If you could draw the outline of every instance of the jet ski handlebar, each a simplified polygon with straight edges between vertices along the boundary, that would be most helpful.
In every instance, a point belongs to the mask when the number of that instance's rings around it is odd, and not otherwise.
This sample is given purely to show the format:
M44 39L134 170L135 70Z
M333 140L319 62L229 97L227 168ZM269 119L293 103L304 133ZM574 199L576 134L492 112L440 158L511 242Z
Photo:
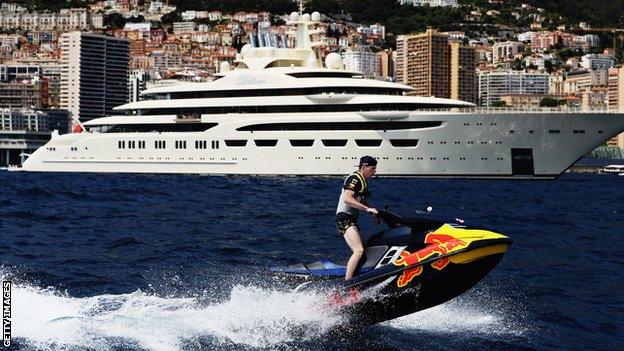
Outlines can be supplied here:
M405 224L405 220L400 216L392 212L385 210L379 210L378 213L377 217L384 221L389 228L392 228L400 226Z

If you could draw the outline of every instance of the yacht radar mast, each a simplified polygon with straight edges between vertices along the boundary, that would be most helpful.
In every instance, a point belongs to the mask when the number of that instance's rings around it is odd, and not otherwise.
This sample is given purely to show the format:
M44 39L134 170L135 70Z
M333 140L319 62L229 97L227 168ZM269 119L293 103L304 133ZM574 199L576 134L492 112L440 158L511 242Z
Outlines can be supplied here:
M295 27L294 30L289 31L289 35L295 37L295 46L290 48L286 47L281 48L272 46L267 46L255 47L249 44L244 45L240 53L235 61L238 65L237 68L248 69L263 69L273 67L304 67L317 69L323 67L319 47L326 44L325 42L318 40L318 36L323 34L324 30L317 27L321 20L321 15L317 11L311 14L303 13L305 6L305 1L298 0L299 12L292 12L289 17L286 23ZM223 74L228 70L222 70Z

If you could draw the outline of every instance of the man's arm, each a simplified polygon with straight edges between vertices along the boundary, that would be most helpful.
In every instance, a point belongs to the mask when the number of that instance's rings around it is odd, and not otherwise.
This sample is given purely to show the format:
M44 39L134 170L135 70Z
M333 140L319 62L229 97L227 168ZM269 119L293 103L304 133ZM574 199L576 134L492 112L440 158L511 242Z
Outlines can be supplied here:
M371 214L375 215L379 212L374 208L373 207L369 207L355 199L355 192L352 190L346 189L348 190L345 190L344 198L344 202L350 206L354 208L356 208L360 210L365 211Z

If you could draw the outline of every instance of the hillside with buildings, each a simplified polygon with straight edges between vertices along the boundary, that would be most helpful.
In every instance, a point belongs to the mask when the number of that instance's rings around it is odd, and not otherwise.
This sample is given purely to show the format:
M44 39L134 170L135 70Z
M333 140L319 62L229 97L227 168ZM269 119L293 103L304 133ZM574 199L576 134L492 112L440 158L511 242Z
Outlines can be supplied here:
M619 1L569 1L564 8L555 8L556 1L385 0L309 0L306 11L321 11L323 33L318 35L323 55L339 52L347 69L361 71L366 78L395 80L415 87L418 95L455 98L486 106L511 106L518 107L563 106L586 109L624 110L624 70L621 65L624 54L624 30L620 24L622 11L615 11ZM288 13L298 9L292 0L268 1L160 1L118 0L96 1L32 1L0 4L0 104L3 130L26 128L33 132L48 133L58 127L59 115L46 112L64 110L73 116L85 119L112 113L112 105L99 98L89 100L80 98L80 90L93 83L99 94L113 94L117 103L138 100L145 87L173 80L209 81L223 62L233 62L239 49L254 38L279 37L279 42L292 46L295 40L286 22ZM83 43L115 43L119 51L111 57L92 57L106 67L107 63L118 65L118 75L91 82L79 80L81 67L71 47ZM609 143L624 148L624 137ZM20 145L29 150L38 145L24 141Z

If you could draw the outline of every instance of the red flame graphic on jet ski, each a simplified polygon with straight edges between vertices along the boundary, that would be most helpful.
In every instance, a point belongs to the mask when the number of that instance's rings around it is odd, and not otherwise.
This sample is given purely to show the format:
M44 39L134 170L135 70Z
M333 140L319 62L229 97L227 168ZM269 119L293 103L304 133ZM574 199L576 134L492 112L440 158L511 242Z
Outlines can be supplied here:
M412 266L434 255L444 255L456 249L465 248L469 244L450 235L431 233L425 237L425 244L429 245L413 254L408 251L403 251L400 256L392 263L397 266ZM416 266L405 270L397 280L397 285L400 289L410 283L414 278L422 273L425 268L421 265ZM438 270L442 270L449 264L449 257L445 257L433 262L431 266Z

